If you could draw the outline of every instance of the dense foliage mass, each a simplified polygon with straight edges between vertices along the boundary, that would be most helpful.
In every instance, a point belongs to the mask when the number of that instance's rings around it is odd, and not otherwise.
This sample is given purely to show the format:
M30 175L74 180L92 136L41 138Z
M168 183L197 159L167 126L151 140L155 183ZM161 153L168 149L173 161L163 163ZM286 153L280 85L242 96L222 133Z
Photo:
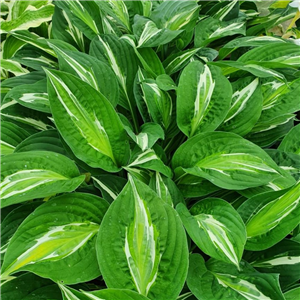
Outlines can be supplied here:
M300 299L300 238L299 231L300 195L300 126L297 122L297 113L300 109L300 86L299 9L297 1L114 1L43 0L37 1L1 1L1 28L2 48L1 71L2 84L1 129L1 217L2 300L176 300L285 300Z

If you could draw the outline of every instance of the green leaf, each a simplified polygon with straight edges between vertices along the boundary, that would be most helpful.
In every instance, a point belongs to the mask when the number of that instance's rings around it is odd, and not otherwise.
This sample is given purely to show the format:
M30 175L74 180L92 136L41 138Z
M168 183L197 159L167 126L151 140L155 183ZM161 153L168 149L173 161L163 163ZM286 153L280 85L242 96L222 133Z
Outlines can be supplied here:
M29 133L25 130L17 125L13 123L4 121L1 121L1 155L5 155L13 153L16 147L25 139L29 136Z
M196 47L204 47L214 41L223 37L239 34L246 35L245 29L246 29L245 23L245 19L243 18L236 19L229 22L223 21L209 17L205 19L200 21L197 25L195 29L195 38L194 42Z
M260 117L263 105L263 102L258 78L254 79L251 77L246 77L238 80L232 84L233 90L232 101L230 109L225 119L222 124L218 129L235 133L243 136L250 132Z
M212 257L223 261L231 263L239 267L239 263L241 259L246 241L246 231L245 226L240 216L231 205L222 199L214 198L207 198L195 204L189 212L184 204L178 204L176 208L187 231L190 237L203 252Z
M35 298L45 300L49 299L54 300L62 300L62 296L58 287L54 282L48 279L45 279L28 272L16 277L12 280L7 282L1 286L1 294L3 299L10 300L22 299L23 300L31 300Z
M125 288L135 290L151 299L161 299L161 295L167 299L176 299L183 286L186 277L188 252L185 234L183 228L175 211L161 200L154 191L141 182L129 176L129 182L118 197L111 205L102 223L97 241L97 248L98 260L105 283L110 288ZM111 239L115 243L108 243Z
M23 106L39 111L47 113L50 113L50 104L48 99L47 88L45 79L37 82L33 84L26 84L15 87L10 90L7 94L5 98L7 100L14 100Z
M100 15L99 10L97 4L93 1L86 2L82 2L78 0L65 0L63 1L55 1L55 4L63 10L64 10L72 22L74 22L75 26L79 28L83 33L85 35L90 39L91 39L101 33L98 27L101 23Z
M173 157L172 162L172 166L175 173L178 184L180 184L186 173L205 178L221 188L238 190L242 190L246 188L258 186L266 184L276 178L281 177L279 168L269 156L259 147L237 135L232 133L218 132L205 132L197 135L190 139L178 148Z
M157 76L156 81L157 84L160 89L164 91L175 90L177 89L177 87L173 80L169 75L165 74L160 74L162 75Z
M278 150L284 151L285 152L299 154L300 156L300 143L299 139L300 133L300 124L298 124L290 130L288 134L286 135L280 144L278 148Z
M95 240L101 221L109 205L106 201L93 195L78 193L64 195L54 198L40 206L20 225L10 242L2 267L2 274L3 278L20 270L26 270L31 271L40 276L49 278L55 281L63 281L67 284L72 284L92 280L100 275L98 265L94 263L96 259Z
M30 4L27 7L21 14L14 18L9 21L1 21L1 33L9 32L17 30L25 30L33 27L37 27L41 25L41 24L45 22L50 21L54 11L54 5L47 1L46 4L38 8ZM16 1L13 6L19 5L20 1ZM29 1L32 2L34 1Z
M263 273L274 273L280 274L279 279L282 289L284 290L290 285L300 279L300 243L287 239L285 239L280 242L272 247L264 251L246 252L244 259L245 259L255 268L259 271Z
M37 133L30 136L20 143L19 143L14 152L40 151L49 151L59 153L65 155L66 155L66 151L64 149L58 134L57 130L52 129L50 130L45 130Z
M299 296L300 291L300 287L299 286L294 288L293 288L290 290L284 293L285 300L297 300Z
M129 157L129 146L126 137L126 133L118 116L113 107L107 99L88 84L74 76L63 72L47 70L48 82L48 91L51 108L55 123L61 135L76 156L90 166L96 168L101 168L107 171L115 172L119 170L122 165L125 165Z
M8 77L7 73L9 72L17 76L23 75L29 72L29 71L21 66L21 64L11 59L2 59L0 60L1 66L1 79L3 79L8 78Z
M74 190L84 181L85 177L84 175L80 175L76 165L69 159L62 155L46 151L30 151L32 152L15 153L4 156L1 161L1 207L3 207L33 199L51 196L54 194L65 192L70 192Z
M211 131L215 130L222 122L230 107L231 95L231 87L229 81L223 76L218 68L210 67L203 65L200 61L196 61L189 64L183 71L180 77L177 93L177 122L178 126L183 133L189 137L190 137L200 132ZM222 91L227 90L226 94Z
M111 69L104 63L84 53L71 51L65 51L55 46L50 44L55 51L58 57L60 68L60 70L74 75L78 77L83 81L88 83L95 89L100 92L110 101L113 106L116 106L119 100L119 94L118 83L115 75Z
M280 289L278 281L278 275L274 274L263 274L256 271L249 265L245 262L240 262L240 271L236 267L230 264L211 259L205 264L204 259L198 254L192 254L190 257L190 266L187 281L188 286L194 295L200 300L221 300L225 299L236 300L258 300L262 299L269 300L283 300L285 299Z
M197 1L180 1L164 1L159 4L151 13L150 18L156 23L159 28L167 28L171 30L181 30L179 29L191 30L195 25L198 15L200 7L197 3Z
M274 245L280 241L294 229L298 225L299 221L298 217L300 209L300 188L299 190L300 183L298 182L288 190L284 190L259 194L249 199L240 206L238 210L245 223L247 232L247 243L245 247L247 249L257 251L266 249Z
M176 38L182 31L180 30L171 30L167 28L159 29L154 22L146 18L136 15L134 18L133 32L137 38L137 48L144 47L154 47L166 44L170 42Z
M81 292L78 291L74 289L59 284L59 286L62 292L64 299L65 300L125 300L123 299L130 300L149 300L148 298L133 291L124 289L103 289L95 291L89 292L81 290Z

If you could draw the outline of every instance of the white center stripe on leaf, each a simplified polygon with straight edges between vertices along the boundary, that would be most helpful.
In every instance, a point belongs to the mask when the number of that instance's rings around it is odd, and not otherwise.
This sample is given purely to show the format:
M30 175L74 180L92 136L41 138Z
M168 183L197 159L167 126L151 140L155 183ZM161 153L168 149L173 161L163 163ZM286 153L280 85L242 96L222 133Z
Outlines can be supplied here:
M209 39L216 37L218 37L230 30L236 30L244 26L244 23L233 23L225 27L221 27L214 31L209 37Z
M235 265L239 265L239 260L237 256L233 245L229 238L227 233L226 230L226 226L217 220L211 215L203 214L202 214L195 217L200 228L201 228L206 231L214 245L222 251Z
M195 132L201 121L204 117L211 100L215 85L215 82L212 77L210 70L207 65L206 66L205 64L203 73L200 74L199 79L197 86L197 90L195 102L194 107L194 116L191 122L191 136Z
M23 96L19 98L21 100L25 102L30 103L38 100L47 102L48 104L48 94L46 93L25 93L27 94L23 94Z
M132 177L128 177L133 191L135 206L134 221L126 228L125 237L125 246L124 250L126 255L128 265L134 282L139 293L147 295L157 276L158 266L161 256L157 251L158 248L156 243L156 239L158 234L155 227L152 222L150 213L144 200L139 195Z
M283 257L279 257L268 260L263 261L259 262L254 262L250 264L254 266L255 267L261 267L266 268L281 265L291 265L300 264L300 257L298 256L285 256Z
M76 296L67 288L61 284L58 283L59 286L67 300L81 300Z
M221 285L225 287L229 287L244 297L248 300L274 300L265 295L260 291L259 291L255 285L245 280L239 278L235 276L227 274L222 274L216 273L218 274L214 274Z
M143 153L139 155L138 156L128 167L130 167L142 164L148 162L152 160L154 160L158 159L157 155L155 153L152 149L149 149Z
M112 197L114 201L117 197L117 194L116 194L103 183L101 181L94 177L92 177L95 182L110 195L111 199Z

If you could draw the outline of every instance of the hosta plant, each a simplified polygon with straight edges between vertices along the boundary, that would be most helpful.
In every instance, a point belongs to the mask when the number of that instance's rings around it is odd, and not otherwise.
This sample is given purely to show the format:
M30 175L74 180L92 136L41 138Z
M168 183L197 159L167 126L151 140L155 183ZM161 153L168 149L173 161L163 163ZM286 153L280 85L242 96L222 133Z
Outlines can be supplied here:
M300 126L297 114L300 109L300 86L299 9L297 1L112 1L47 0L43 1L1 1L1 38L2 42L1 71L1 193L2 223L1 228L2 300L185 300L297 300L300 296L300 238L299 232L300 194Z

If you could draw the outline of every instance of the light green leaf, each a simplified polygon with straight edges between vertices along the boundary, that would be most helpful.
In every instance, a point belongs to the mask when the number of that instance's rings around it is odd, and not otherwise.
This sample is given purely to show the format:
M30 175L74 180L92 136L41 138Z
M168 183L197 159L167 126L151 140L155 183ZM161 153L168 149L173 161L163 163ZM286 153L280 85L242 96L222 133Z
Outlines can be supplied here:
M21 66L21 64L16 61L9 59L1 59L0 64L1 62L1 79L4 79L8 77L8 71L16 76L18 76L23 75L29 72L29 71Z
M111 205L102 223L97 241L97 249L98 259L102 274L106 284L110 288L120 288L124 287L135 290L151 299L161 299L162 291L166 299L175 300L182 288L185 280L187 269L187 258L188 252L185 234L183 228L175 211L161 200L154 191L141 182L129 176L129 182L118 197ZM114 240L114 243L106 243L110 240ZM176 236L170 233L176 231Z
M293 288L290 290L284 293L285 300L298 300L298 297L300 293L300 288L299 286L294 288Z
M254 126L258 120L261 114L263 102L258 78L254 79L251 77L245 77L247 78L242 78L232 84L233 90L232 100L231 107L222 125L217 129L221 130L233 132L242 136L246 135Z
M300 209L300 188L299 190L300 183L298 182L288 190L284 190L259 194L249 199L239 207L238 211L241 215L246 225L247 235L248 241L247 239L246 249L258 251L266 249L274 245L280 241L294 229L298 225L299 221L298 217Z
M100 274L97 264L94 263L96 258L95 243L95 238L99 228L102 219L108 207L108 203L104 200L96 196L87 194L77 193L67 195L63 195L50 200L37 208L19 227L10 242L2 267L2 277L4 278L20 270L25 270L32 271L40 276L50 278L54 281L63 281L67 284L72 284L91 280L99 276ZM26 239L26 243L23 243L24 239Z
M278 275L274 274L263 274L256 271L247 263L242 261L240 264L240 271L233 265L212 259L205 263L203 258L198 254L192 254L190 257L190 265L187 280L188 286L194 295L200 300L221 300L225 299L236 300L283 300L285 299L280 289L278 281Z
M212 257L236 265L239 269L239 263L241 259L246 241L246 231L245 226L240 216L231 205L222 199L214 198L208 198L196 203L189 212L184 204L178 204L176 208L189 235L195 243L203 252Z
M220 132L205 132L197 135L190 139L178 148L173 157L172 162L172 166L175 173L178 185L183 180L187 173L207 179L219 187L227 189L242 190L246 188L258 186L266 184L276 178L281 177L280 169L276 164L261 148L237 135L232 133Z
M84 175L80 175L76 165L69 159L62 155L46 151L30 151L32 152L15 153L4 156L1 161L1 207L3 207L14 204L37 198L47 197L56 194L64 192L70 192L74 190L84 181L85 177Z
M61 135L76 156L90 166L96 168L101 168L107 171L115 172L119 170L122 165L125 165L129 157L129 146L126 138L126 134L121 122L117 114L108 100L88 84L74 76L60 71L51 71L47 70L48 82L48 91L51 108L55 123Z
M189 137L190 137L200 132L211 131L215 130L222 122L230 107L231 95L231 87L229 81L223 76L218 68L214 68L203 65L200 61L196 61L189 64L183 71L181 75L177 91L177 122L178 126L183 133ZM225 89L227 92L223 93Z

